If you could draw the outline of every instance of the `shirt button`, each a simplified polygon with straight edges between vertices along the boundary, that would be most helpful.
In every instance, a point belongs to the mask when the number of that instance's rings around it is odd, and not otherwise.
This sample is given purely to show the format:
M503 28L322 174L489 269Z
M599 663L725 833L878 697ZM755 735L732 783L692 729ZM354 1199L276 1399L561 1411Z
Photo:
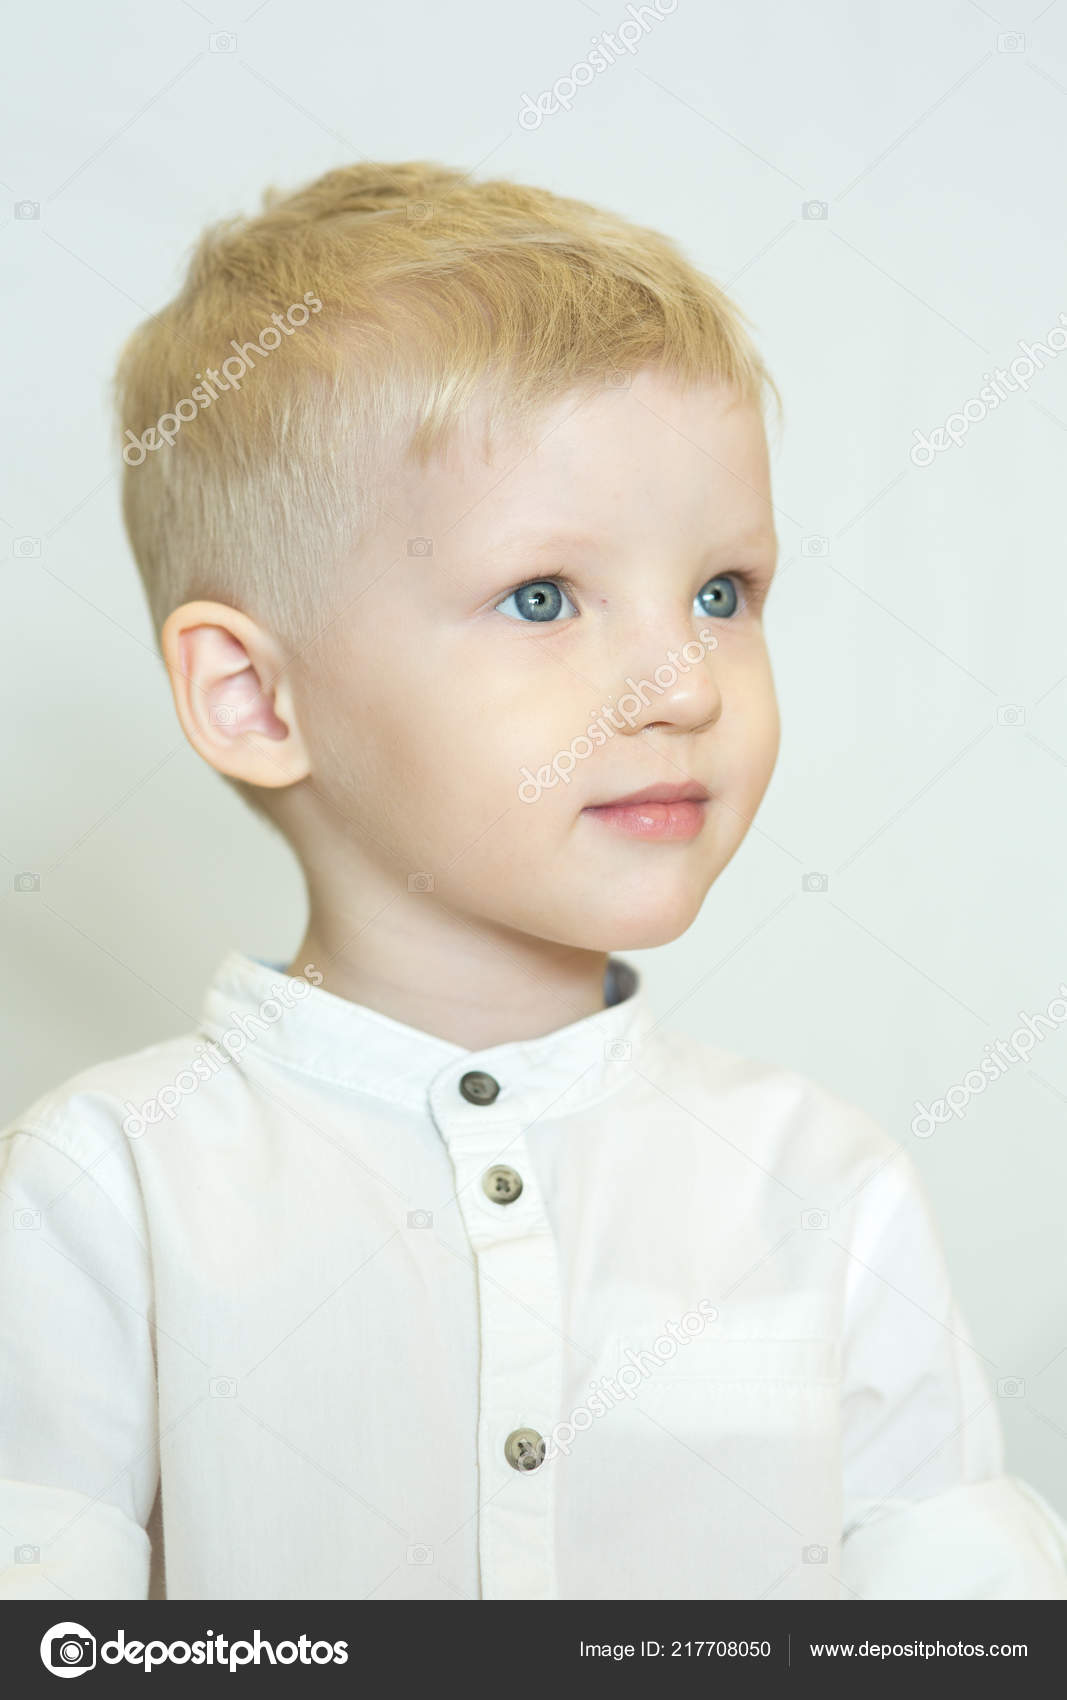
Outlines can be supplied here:
M509 1434L504 1445L505 1456L512 1467L520 1471L531 1471L539 1467L544 1460L546 1451L545 1441L537 1431L529 1428L520 1428Z
M462 1076L459 1083L460 1092L470 1102L480 1105L490 1104L497 1098L500 1088L498 1083L490 1074L480 1071L471 1071Z
M504 1165L495 1165L486 1170L482 1177L482 1187L487 1197L494 1202L505 1205L517 1200L523 1189L522 1177L511 1167Z

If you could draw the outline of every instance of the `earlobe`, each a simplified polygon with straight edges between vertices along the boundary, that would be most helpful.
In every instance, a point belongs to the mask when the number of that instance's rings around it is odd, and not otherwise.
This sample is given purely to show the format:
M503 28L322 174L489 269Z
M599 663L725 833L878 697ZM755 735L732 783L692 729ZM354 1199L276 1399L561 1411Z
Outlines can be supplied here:
M268 788L286 787L306 777L311 767L297 722L286 661L272 635L242 612L223 604L203 601L186 604L172 612L161 631L161 645L180 722L190 743L209 764L230 777Z

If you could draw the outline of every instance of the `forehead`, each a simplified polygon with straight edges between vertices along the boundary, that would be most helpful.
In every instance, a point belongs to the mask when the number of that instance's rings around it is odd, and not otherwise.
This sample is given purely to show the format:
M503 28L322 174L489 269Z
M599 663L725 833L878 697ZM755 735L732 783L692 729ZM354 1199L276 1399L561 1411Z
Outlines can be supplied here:
M638 539L653 531L661 541L666 528L681 535L712 532L715 536L755 543L774 538L766 440L759 409L716 384L682 388L660 372L635 372L627 386L572 393L549 405L524 432L510 425L499 429L488 458L484 452L484 418L473 409L442 453L424 469L405 466L398 482L397 498L425 535L445 535L460 548L488 540L500 554L590 550L610 539Z

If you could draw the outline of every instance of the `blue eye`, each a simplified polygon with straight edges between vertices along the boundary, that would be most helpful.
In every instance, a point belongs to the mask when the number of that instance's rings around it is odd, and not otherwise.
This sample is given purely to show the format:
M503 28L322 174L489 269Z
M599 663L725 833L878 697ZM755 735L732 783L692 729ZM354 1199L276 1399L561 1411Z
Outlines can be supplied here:
M736 611L738 604L737 590L733 578L726 576L718 576L707 581L694 599L694 606L699 614L728 617Z
M510 618L532 623L560 623L557 618L565 603L575 617L578 612L555 580L530 581L509 594L495 609ZM508 608L509 602L515 605L514 612Z

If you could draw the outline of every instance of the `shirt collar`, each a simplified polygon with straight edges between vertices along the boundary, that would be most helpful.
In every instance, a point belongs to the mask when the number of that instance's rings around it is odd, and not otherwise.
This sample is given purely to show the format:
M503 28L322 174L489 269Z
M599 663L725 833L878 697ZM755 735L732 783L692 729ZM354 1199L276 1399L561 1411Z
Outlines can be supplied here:
M465 1073L477 1070L491 1075L501 1089L493 1108L497 1114L538 1115L553 1107L556 1114L570 1112L614 1091L632 1077L631 1065L654 1022L639 973L621 958L609 957L604 981L605 1008L536 1039L510 1041L474 1052L330 992L300 976L287 977L283 966L231 950L221 961L204 996L201 1025L204 1032L244 1067L263 1057L325 1082L426 1111L432 1088L454 1090Z

